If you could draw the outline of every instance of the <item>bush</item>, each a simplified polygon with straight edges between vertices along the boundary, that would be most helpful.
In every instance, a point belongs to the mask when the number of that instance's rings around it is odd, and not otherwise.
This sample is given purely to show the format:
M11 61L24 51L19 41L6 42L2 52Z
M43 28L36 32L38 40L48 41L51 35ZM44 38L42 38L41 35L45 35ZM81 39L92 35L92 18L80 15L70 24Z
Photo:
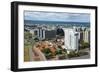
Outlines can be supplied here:
M67 53L65 49L61 49L59 48L55 51L55 55L59 57L58 58L62 60L62 59L66 59L67 56L66 55Z
M55 52L56 55L63 54L62 49L58 48Z
M37 37L33 39L36 41L37 43L39 40Z
M53 55L50 49L48 48L44 48L42 51L47 59L49 59L53 58Z
M79 56L79 52L76 53L75 51L72 51L68 54L68 58L77 57Z
M69 55L68 53L68 58L77 57L85 55L88 55L90 53L86 52L79 52L71 51Z
M81 41L80 44L81 44L80 48L83 49L91 47L89 46L91 45L87 42Z
M24 32L24 37L25 39L29 39L29 41L32 37L32 34L29 32Z

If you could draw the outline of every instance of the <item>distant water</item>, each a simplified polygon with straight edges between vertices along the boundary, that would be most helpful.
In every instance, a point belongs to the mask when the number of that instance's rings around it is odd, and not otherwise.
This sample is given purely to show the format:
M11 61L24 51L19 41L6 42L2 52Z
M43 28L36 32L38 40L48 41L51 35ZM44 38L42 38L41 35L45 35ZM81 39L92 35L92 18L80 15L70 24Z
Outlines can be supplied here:
M47 25L45 24L50 25L56 25L69 26L77 26L90 27L90 23L88 22L63 22L57 21L59 22L55 21L36 21L28 20L24 20L24 24L27 25L42 24L40 25L44 24Z

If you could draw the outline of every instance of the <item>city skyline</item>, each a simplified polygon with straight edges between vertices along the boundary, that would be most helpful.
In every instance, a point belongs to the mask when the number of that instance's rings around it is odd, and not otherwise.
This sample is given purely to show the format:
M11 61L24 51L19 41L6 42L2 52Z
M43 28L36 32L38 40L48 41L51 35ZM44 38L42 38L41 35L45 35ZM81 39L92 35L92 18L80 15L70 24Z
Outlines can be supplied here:
M51 12L29 11L24 11L24 44L24 61L38 61L55 60L62 60L67 59L65 60L72 59L85 59L90 58L90 14L84 13L76 13L58 12ZM28 51L27 49L28 47Z

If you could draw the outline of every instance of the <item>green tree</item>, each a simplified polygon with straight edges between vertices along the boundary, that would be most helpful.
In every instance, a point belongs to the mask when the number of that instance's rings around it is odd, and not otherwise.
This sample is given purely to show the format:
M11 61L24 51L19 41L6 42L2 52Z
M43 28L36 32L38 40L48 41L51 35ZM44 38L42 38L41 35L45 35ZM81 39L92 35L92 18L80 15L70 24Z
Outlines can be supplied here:
M32 38L32 34L29 32L24 32L24 38L27 39L31 39Z
M80 49L90 48L88 47L90 47L90 43L82 41L80 41Z
M53 55L50 49L48 48L44 48L42 51L45 55L47 59L49 59L53 58Z

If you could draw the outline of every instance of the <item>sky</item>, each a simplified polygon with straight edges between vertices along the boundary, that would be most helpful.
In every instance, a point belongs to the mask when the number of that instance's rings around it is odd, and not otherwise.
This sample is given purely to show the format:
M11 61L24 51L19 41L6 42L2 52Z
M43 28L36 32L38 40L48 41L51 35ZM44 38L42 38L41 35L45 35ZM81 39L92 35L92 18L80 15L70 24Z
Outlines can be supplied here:
M60 12L50 12L36 11L25 11L24 14L24 20L28 20L39 21L55 21L68 22L90 22L90 14L84 13L74 13Z

